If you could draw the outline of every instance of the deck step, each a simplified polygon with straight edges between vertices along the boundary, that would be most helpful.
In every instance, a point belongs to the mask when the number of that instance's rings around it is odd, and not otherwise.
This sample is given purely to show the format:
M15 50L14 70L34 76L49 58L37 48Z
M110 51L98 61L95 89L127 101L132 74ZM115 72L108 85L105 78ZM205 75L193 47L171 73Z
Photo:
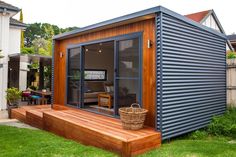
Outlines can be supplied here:
M77 141L86 145L90 145L114 152L126 157L140 154L152 149L157 148L161 145L161 136L160 132L156 132L153 128L147 127L137 131L126 130L122 129L121 120L89 112L82 110L78 110L56 107L59 110L52 109L48 106L43 105L41 106L28 106L12 110L12 118L15 118L32 126L52 132L60 136Z

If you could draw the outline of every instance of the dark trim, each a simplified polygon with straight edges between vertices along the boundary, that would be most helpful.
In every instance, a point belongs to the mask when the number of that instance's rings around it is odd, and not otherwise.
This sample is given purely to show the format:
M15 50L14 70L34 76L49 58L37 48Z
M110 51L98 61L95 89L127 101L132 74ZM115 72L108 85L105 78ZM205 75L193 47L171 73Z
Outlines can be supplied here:
M54 55L55 51L55 40L53 40L52 43L52 65L51 66L52 70L51 68L52 73L51 82L51 89L52 93L51 102L51 108L53 108L54 102L54 82L55 78L54 80L55 74L55 63L54 65L55 61L55 53Z
M81 53L80 60L80 70L83 71L85 70L81 68L84 68L83 64L84 64L84 55L82 54L83 52L83 47L88 45L104 42L114 41L114 66L115 64L114 70L117 71L117 57L117 47L116 45L117 41L124 40L132 39L135 38L139 38L139 50L140 48L139 55L140 55L139 58L140 65L139 70L140 70L139 77L139 82L140 88L139 92L139 97L141 105L142 107L142 67L143 69L142 62L142 51L143 53L142 46L143 41L142 38L143 32L135 32L137 33L133 33L116 36L99 40L90 41L77 44L69 45L67 46L66 59L66 77L65 104L67 106L74 106L72 105L67 104L68 88L68 53L70 49L73 49L80 48ZM81 102L79 107L77 105L77 108L83 108L84 107L83 94L84 96L83 87L84 89L83 84L84 80L82 74L83 76L83 72L81 73L81 80L81 92L80 97ZM116 73L115 71L114 78L114 86L116 91L116 87L118 87L115 80L116 80ZM114 117L118 117L116 111L117 109L115 104L114 107L114 111L115 109L114 116ZM116 95L114 92L114 102L117 100Z
M130 14L122 16L112 19L101 22L94 24L81 28L79 28L75 30L61 34L54 36L53 39L57 39L58 40L63 39L74 34L76 34L88 31L89 30L95 29L109 25L125 21L136 18L151 14L156 13L154 12L160 11L160 6L156 7L155 7L140 11Z
M67 49L71 49L80 47L81 46L86 46L99 43L112 41L126 39L128 35L129 36L132 38L138 37L141 33L141 36L143 32L135 32L133 33L132 33L121 35L111 37L100 39L90 41L86 42L82 42L77 44L71 44L67 46Z
M162 91L163 85L163 72L162 74L163 70L163 28L162 24L163 20L163 13L161 12L159 16L160 16L160 53L159 51L160 57L160 75L159 73L160 77L159 75L160 82L160 86L159 84L160 88L158 89L160 89L159 93L160 95L159 99L160 103L159 110L160 110L159 115L160 113L160 130L158 131L162 132L162 112L163 96L163 89ZM158 94L158 91L157 92Z
M66 71L65 72L66 76L65 83L66 87L65 94L64 105L70 105L67 103L68 99L68 72L69 62L68 64L69 52L71 50L67 49L66 52L66 57L65 55L66 59Z
M84 70L85 66L85 55L84 46L81 46L80 49L80 53L81 51L80 56L80 68L81 72L80 87L80 103L78 107L79 108L84 108L84 72L85 68Z
M54 36L53 39L60 40L65 39L77 34L77 35L80 33L84 33L88 31L94 30L102 27L110 25L115 24L133 19L148 15L153 14L160 12L162 12L169 15L174 17L185 22L202 29L218 36L225 39L226 37L225 35L218 32L212 29L202 25L200 23L193 21L188 18L184 16L174 12L161 6L156 6L158 7L155 7L137 12L123 16L109 20L95 24L91 25L68 32Z
M114 41L114 79L113 77L114 85L114 98L113 102L114 110L114 116L118 115L118 109L117 105L114 104L116 103L118 99L117 98L117 94L116 96L115 91L117 91L118 87L118 82L115 81L117 76L118 68L117 70L118 64L117 60L118 54L117 56L118 48L117 43L118 42Z
M143 82L142 76L142 72L143 68L142 64L143 46L143 34L144 33L140 32L136 34L131 36L124 36L124 38L122 38L115 40L116 49L115 50L115 62L116 60L115 67L115 74L114 81L116 85L115 88L116 94L115 92L114 95L114 103L120 104L118 103L118 99L119 100L116 93L119 93L118 92L118 86L119 88L118 81L121 80L138 80L139 88L139 98L138 96L139 102L138 102L142 108L143 105L142 104L143 97L142 99L142 80ZM139 42L139 76L135 77L119 77L117 74L119 70L118 59L118 50L119 50L117 45L119 41L127 40L132 39L136 39L134 38L138 38ZM118 116L118 107L117 105L113 105L115 106L115 116Z

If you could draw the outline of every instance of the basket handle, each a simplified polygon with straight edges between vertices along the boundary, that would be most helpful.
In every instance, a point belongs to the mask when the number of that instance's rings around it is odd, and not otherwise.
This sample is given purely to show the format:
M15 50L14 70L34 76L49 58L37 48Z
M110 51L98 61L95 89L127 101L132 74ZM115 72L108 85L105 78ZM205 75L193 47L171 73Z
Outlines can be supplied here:
M132 105L131 103L131 108L134 108L134 106L138 106L136 107L141 108L139 104L137 103L133 103Z

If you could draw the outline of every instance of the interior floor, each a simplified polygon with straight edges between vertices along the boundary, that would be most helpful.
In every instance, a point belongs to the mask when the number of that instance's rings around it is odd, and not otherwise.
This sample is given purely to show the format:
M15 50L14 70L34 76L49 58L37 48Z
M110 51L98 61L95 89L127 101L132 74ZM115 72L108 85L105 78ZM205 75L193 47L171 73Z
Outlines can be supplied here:
M111 41L109 42L97 43L95 44L84 46L85 53L84 64L85 73L84 76L84 109L109 115L114 115L113 99L114 91L114 43L115 42Z
M113 116L114 114L114 108L112 108L114 107L110 108L103 106L98 106L98 103L85 103L84 105L84 109L89 110L94 112L98 112L104 114L110 115Z

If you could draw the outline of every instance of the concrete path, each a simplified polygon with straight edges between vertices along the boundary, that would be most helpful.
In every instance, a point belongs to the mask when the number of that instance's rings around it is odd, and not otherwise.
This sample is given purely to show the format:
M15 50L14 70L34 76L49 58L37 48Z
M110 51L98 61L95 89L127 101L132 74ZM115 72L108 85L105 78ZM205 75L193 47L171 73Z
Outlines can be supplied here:
M8 119L8 114L7 110L0 110L0 120L3 119Z
M16 119L9 119L8 116L8 112L5 110L1 111L0 112L0 125L4 125L16 127L21 128L26 128L30 129L37 130L37 128L31 126L23 123L19 121Z

